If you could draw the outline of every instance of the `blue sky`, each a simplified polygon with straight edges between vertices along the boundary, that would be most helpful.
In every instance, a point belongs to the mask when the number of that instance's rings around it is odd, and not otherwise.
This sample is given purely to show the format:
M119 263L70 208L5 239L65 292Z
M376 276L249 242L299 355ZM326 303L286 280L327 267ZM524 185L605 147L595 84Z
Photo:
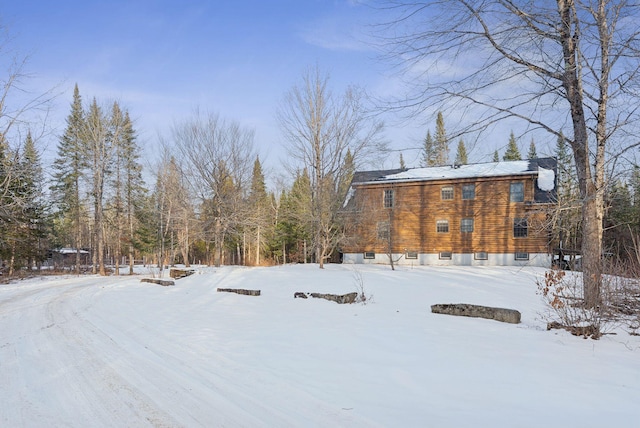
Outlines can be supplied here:
M73 1L23 0L9 2L0 8L0 21L13 38L12 48L30 56L27 69L33 76L28 85L43 90L59 84L62 94L57 100L50 122L61 133L71 100L73 85L77 82L85 103L95 96L103 104L117 99L135 120L140 139L147 149L152 149L160 134L168 138L171 124L192 114L195 108L216 113L255 130L255 142L262 159L274 169L284 155L274 114L286 91L298 82L304 70L317 65L330 74L332 91L339 93L349 84L356 84L377 95L389 94L397 86L391 72L366 40L371 31L370 24L380 18L373 9L353 0L275 0L215 1L197 0L173 1L134 0L96 1ZM393 149L418 147L428 128L433 129L436 123L418 119L410 123L399 123L387 116L385 134ZM418 151L405 150L403 154L408 166L418 166ZM396 152L381 167L398 167L398 157ZM492 150L471 156L474 161L487 160ZM48 146L55 149L56 139L51 136Z
M63 94L57 100L52 125L62 130L71 99L73 85L77 82L85 102L94 96L100 101L118 100L136 120L141 139L149 146L155 144L158 132L166 136L172 122L190 115L197 106L255 129L257 146L262 156L270 158L279 146L279 133L274 119L275 111L285 92L299 80L305 68L317 65L331 74L331 87L338 93L348 84L357 84L371 90L384 85L384 68L376 58L376 54L364 40L368 31L367 16L372 12L368 7L348 1L292 0L264 1L164 1L136 0L100 2L94 1L44 1L25 0L6 3L0 10L0 19L13 38L12 48L30 56L27 68L33 76L29 84L46 88L60 83Z

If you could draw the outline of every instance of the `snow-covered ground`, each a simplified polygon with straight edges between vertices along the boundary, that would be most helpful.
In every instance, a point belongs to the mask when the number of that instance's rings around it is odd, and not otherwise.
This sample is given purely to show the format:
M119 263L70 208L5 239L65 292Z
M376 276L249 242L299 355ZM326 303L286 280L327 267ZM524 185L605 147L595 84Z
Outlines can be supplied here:
M141 277L47 277L0 285L0 427L178 426L195 427L628 427L640 427L640 338L622 332L594 341L574 337L563 331L546 331L535 280L543 274L542 269L433 267L391 269L381 266L328 265L322 272L315 264L267 268L203 268L169 288L140 282ZM488 320L431 314L430 304L462 302L520 309L523 323L515 325ZM295 291L338 293L355 292L359 274L372 303L343 305L319 299L293 299ZM260 297L216 292L216 287L261 289Z

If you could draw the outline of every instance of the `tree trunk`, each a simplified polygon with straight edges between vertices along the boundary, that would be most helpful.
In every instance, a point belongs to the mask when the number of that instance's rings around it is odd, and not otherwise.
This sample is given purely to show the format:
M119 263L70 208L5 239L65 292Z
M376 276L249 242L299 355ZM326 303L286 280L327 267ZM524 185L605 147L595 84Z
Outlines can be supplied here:
M260 264L260 226L258 226L257 231L256 250L256 266L259 266Z
M216 229L215 236L215 245L214 266L216 267L221 267L222 247L222 243L221 222L220 217L216 218L215 231Z
M582 259L584 303L587 308L596 308L601 302L602 255L603 215L603 206L598 200L597 195L593 195L584 201L582 211L583 230L582 245Z

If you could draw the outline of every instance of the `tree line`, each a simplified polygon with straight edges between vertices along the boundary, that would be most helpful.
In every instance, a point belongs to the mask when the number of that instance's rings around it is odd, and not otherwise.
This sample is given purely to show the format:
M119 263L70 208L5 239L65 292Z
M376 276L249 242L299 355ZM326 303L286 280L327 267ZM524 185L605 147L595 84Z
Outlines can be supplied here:
M278 194L268 190L262 164L254 148L253 131L211 113L194 112L191 118L174 125L168 138L161 141L161 156L151 172L153 182L144 182L140 148L130 113L116 102L104 108L95 98L85 106L76 84L64 132L59 138L48 181L30 131L14 151L7 142L0 143L0 182L2 186L0 220L1 233L0 252L10 275L22 267L42 266L57 248L73 248L70 266L77 274L83 269L106 275L108 265L118 272L125 261L131 274L135 260L163 267L177 263L235 264L256 265L292 262L324 262L334 256L345 238L339 213L354 172L363 159L382 152L381 123L368 119L360 104L362 94L352 87L338 97L330 93L327 76L311 68L286 96L277 117L289 145L290 163L285 166L292 175L292 183ZM621 259L634 261L636 238L640 233L640 171L637 167L627 176L620 176L608 187L604 237L606 250ZM550 213L554 243L562 248L579 249L582 243L580 208L575 169L566 139L559 137L551 155L558 159L558 205ZM422 166L448 165L450 143L442 112L437 113L435 139L429 130L422 146ZM511 131L502 160L522 160L516 138ZM455 163L468 163L465 144L459 139ZM533 139L529 146L528 158L538 157ZM90 264L81 256L85 250L91 257Z
M577 238L583 258L584 301L589 308L598 306L608 233L626 227L633 231L634 223L629 214L638 205L634 175L619 176L620 167L637 165L638 130L637 87L639 75L640 31L632 23L638 19L639 9L635 3L614 0L538 2L481 1L413 2L381 0L377 4L390 19L380 25L383 57L391 60L405 78L406 89L391 106L419 115L438 109L472 119L459 121L456 136L478 135L505 120L518 120L531 130L544 131L568 147L574 181L570 193L574 200L560 210L554 226L562 232L562 240ZM53 198L55 213L45 222L35 218L43 184L29 182L21 171L38 158L27 154L27 132L16 132L16 118L24 109L8 110L5 102L0 103L0 142L2 161L0 185L3 258L13 265L40 258L42 254L28 255L25 249L43 248L34 244L52 223L52 239L93 248L94 268L100 271L104 254L121 254L128 245L165 260L167 249L178 248L178 243L194 253L211 254L216 263L235 252L237 260L249 252L248 242L261 249L269 236L260 221L248 221L254 214L238 219L230 213L245 211L250 192L246 158L255 156L242 141L252 140L241 126L206 115L174 131L177 144L183 148L175 159L175 170L185 186L200 185L189 193L196 225L188 224L188 233L177 234L178 204L160 191L162 180L141 199L142 208L127 207L123 161L112 149L127 140L126 117L115 105L104 110L94 103L77 111L78 117L68 119L68 146L82 143L81 157L74 159L71 152L55 173L67 179L51 193L65 194L67 199ZM310 243L316 261L323 262L342 239L335 210L353 161L356 168L366 153L377 145L380 128L363 110L362 92L354 87L334 98L326 86L326 80L311 75L289 93L278 118L291 153L290 173L295 176L298 187L309 185L310 191L301 196L303 207L298 207L290 231ZM450 161L438 123L434 138L426 137L425 166ZM207 141L219 141L226 148L205 164L190 149L197 147L207 151ZM293 186L284 195L271 195L271 206L279 209L293 193ZM276 211L272 227L276 230L288 216ZM208 121L221 126L216 132L199 129ZM508 150L502 159L518 157L516 150ZM464 162L463 141L455 157ZM578 210L580 219L568 221L567 215ZM4 91L16 82L10 72ZM234 168L244 158L244 168L235 172ZM288 250L283 243L281 260Z
M277 117L289 148L290 161L285 167L293 177L292 184L277 193L268 190L262 164L254 146L254 131L217 114L195 111L191 117L173 126L168 136L161 139L159 159L146 175L153 177L145 183L137 134L129 113L116 102L105 106L95 99L85 104L76 84L64 131L58 139L55 158L49 167L44 168L29 133L24 144L0 144L2 196L0 255L10 275L24 267L40 267L62 248L67 248L67 267L78 273L85 270L104 275L112 270L119 274L125 262L131 274L136 260L163 267L177 263L235 264L252 265L292 262L317 262L321 266L334 255L344 237L338 213L358 162L380 149L382 124L368 116L363 91L352 86L335 96L328 86L329 77L316 68L307 71L302 78L285 96Z

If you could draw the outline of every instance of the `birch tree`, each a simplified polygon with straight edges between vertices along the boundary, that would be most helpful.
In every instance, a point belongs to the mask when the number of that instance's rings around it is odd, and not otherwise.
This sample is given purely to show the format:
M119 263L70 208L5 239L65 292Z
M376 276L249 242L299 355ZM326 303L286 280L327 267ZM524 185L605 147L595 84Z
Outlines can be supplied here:
M571 0L517 2L508 0L456 0L452 1L383 1L383 7L396 16L388 25L394 32L386 41L386 53L404 68L410 88L405 104L419 112L439 106L446 110L465 111L465 117L474 119L461 125L466 132L480 132L505 119L521 121L532 130L542 130L559 137L563 129L574 157L582 206L583 239L582 244L584 297L588 308L599 305L602 268L602 240L607 161L610 156L622 156L637 146L638 96L640 49L639 7L635 2L604 0L581 1Z

